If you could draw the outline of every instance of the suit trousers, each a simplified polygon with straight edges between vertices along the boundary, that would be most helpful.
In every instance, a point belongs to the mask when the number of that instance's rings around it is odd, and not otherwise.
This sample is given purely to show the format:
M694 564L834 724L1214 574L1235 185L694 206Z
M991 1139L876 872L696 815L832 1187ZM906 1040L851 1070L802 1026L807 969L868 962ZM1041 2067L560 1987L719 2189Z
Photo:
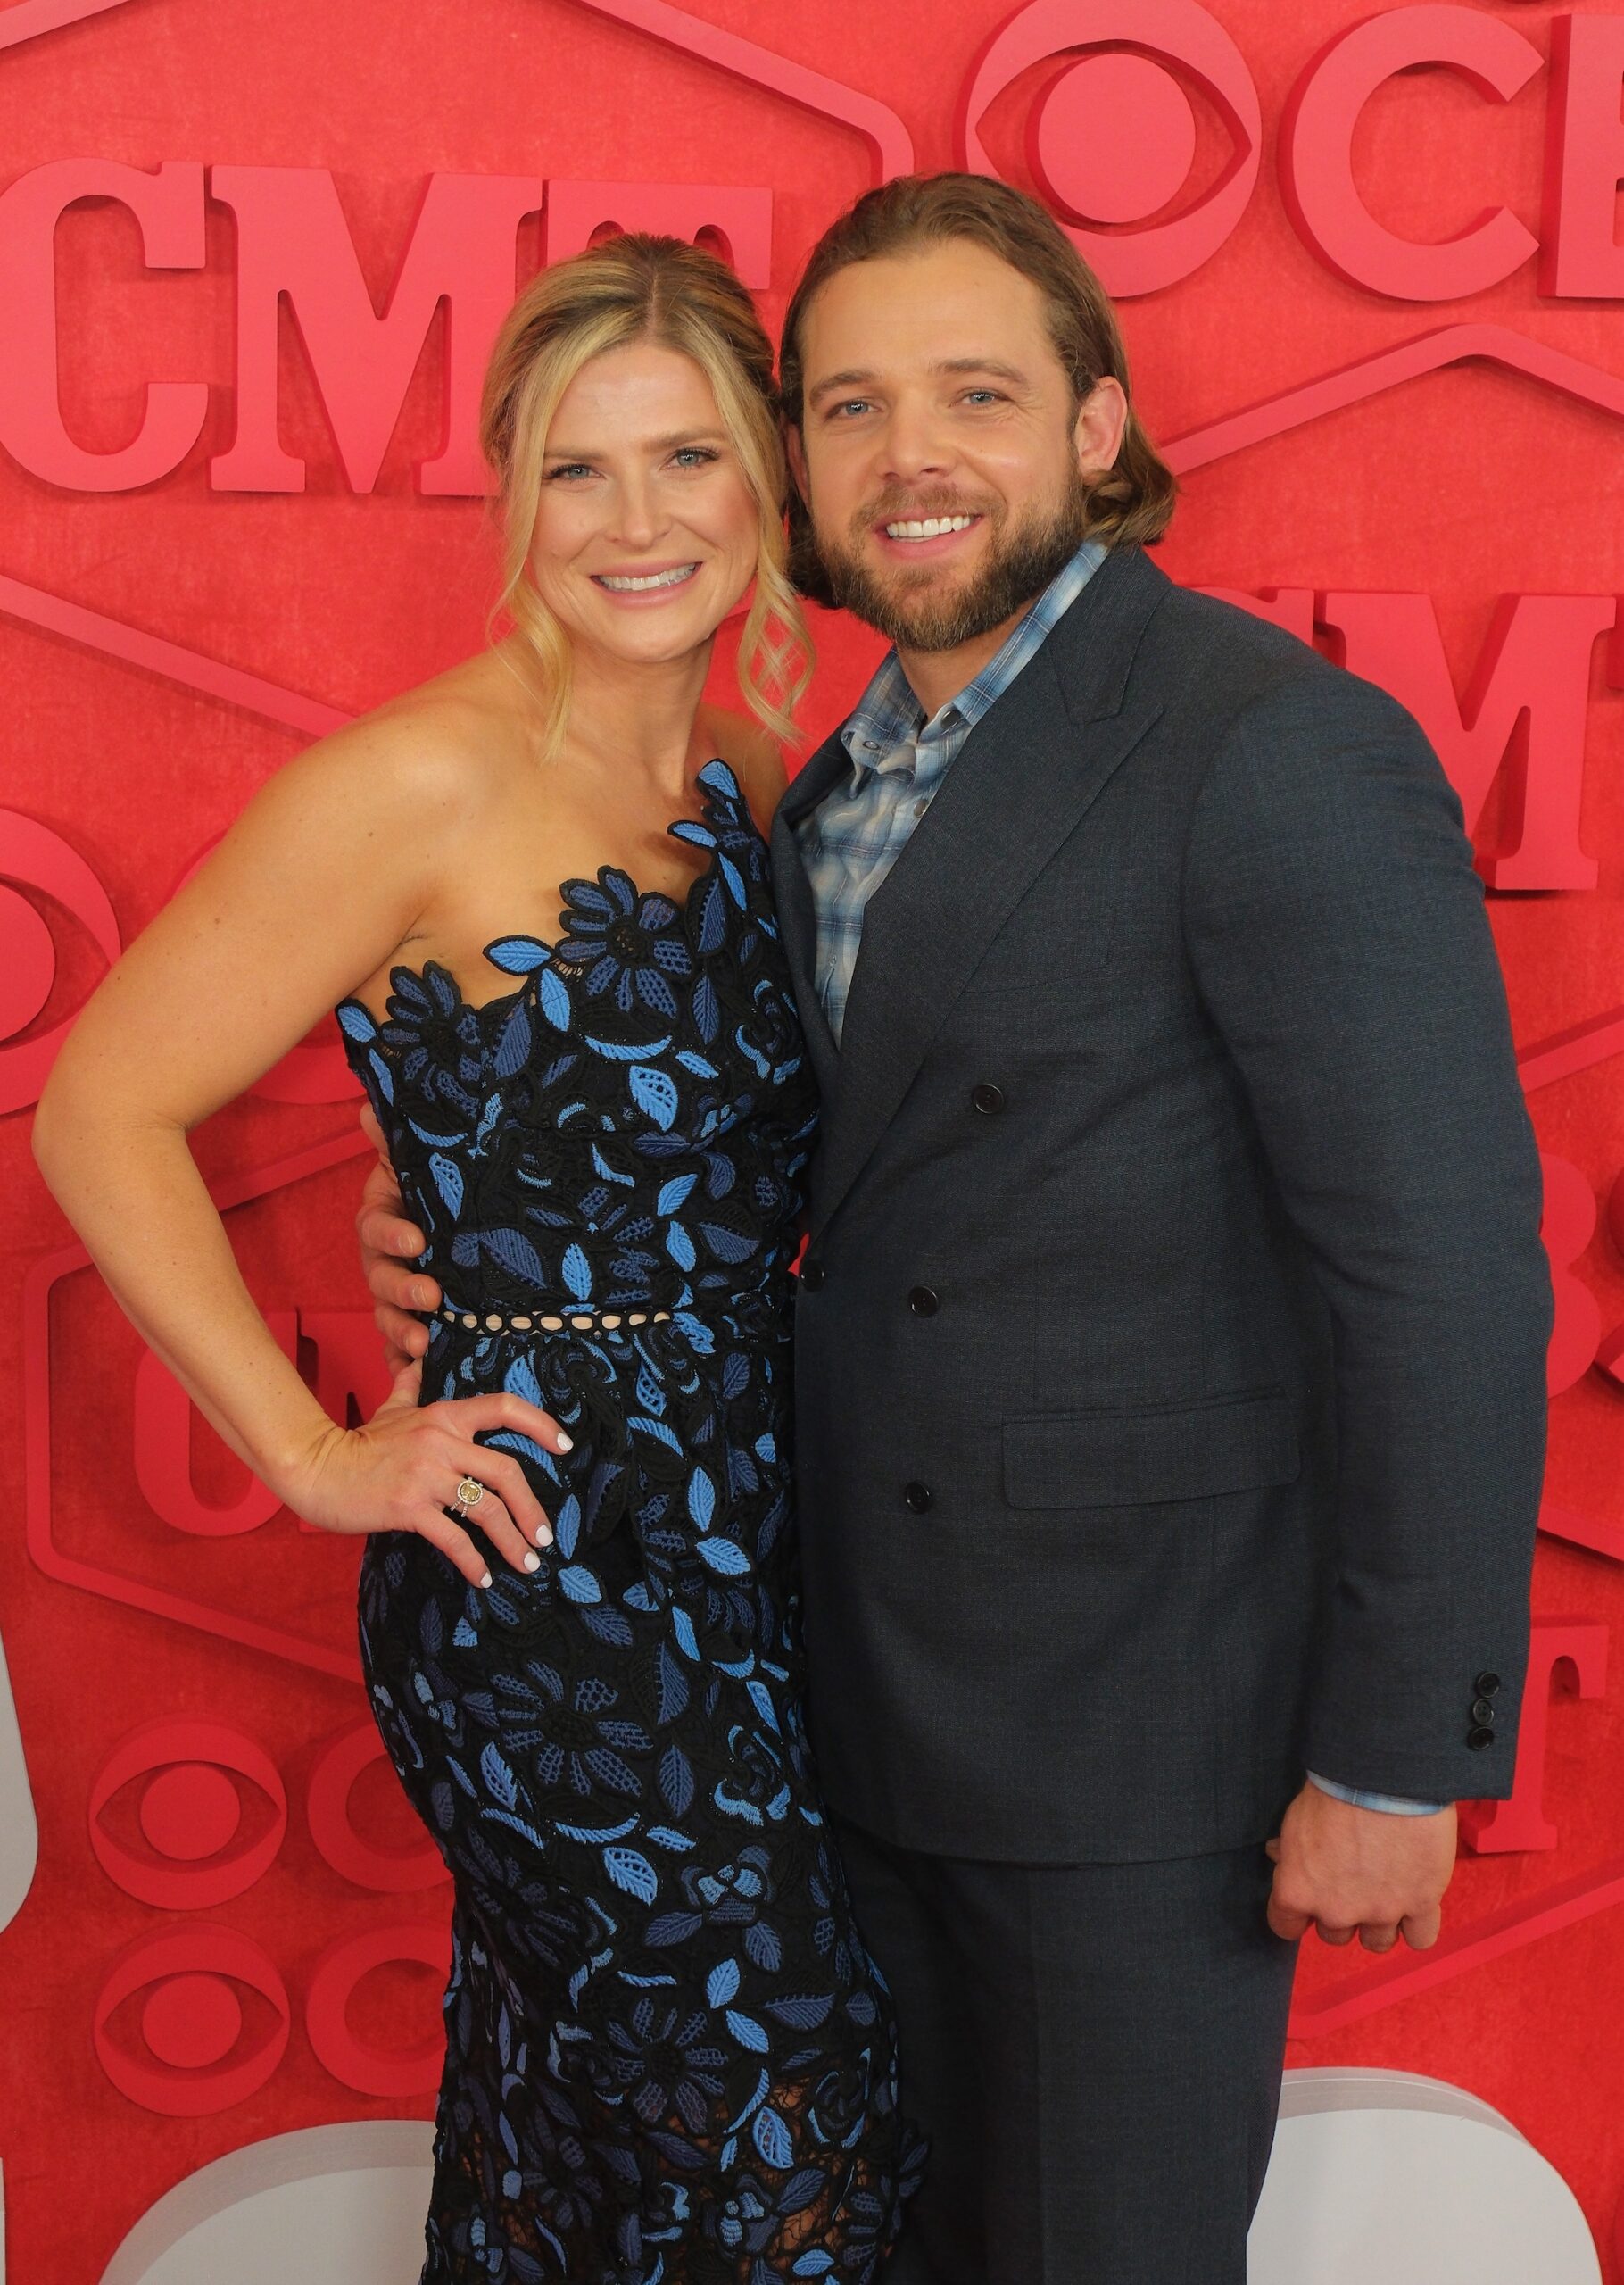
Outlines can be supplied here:
M858 1926L897 2001L903 2106L932 2140L931 2162L884 2277L885 2285L1246 2285L1247 2230L1262 2186L1276 2123L1296 1946L1274 1937L1264 1919L1272 1868L1262 1846L1165 1861L1071 1865L965 1861L898 1849L835 1817Z

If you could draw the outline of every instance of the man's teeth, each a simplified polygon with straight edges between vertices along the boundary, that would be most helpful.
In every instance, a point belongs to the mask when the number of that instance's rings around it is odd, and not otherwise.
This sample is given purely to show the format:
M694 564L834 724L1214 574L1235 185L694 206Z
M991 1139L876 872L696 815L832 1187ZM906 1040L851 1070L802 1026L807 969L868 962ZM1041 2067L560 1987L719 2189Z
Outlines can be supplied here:
M600 575L599 583L612 592L638 592L675 586L691 577L699 567L691 563L665 572L638 577L620 577Z
M949 517L912 519L887 524L884 528L888 536L897 539L922 539L965 529L976 519L973 515L960 515Z

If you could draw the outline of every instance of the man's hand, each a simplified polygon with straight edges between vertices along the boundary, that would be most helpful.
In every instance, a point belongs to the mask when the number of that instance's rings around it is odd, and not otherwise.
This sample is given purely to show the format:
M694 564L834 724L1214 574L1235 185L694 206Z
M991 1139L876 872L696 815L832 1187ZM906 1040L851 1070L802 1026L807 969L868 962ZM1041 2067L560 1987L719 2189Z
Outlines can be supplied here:
M1315 1923L1324 1942L1346 1945L1356 1932L1365 1949L1390 1951L1401 1933L1412 1948L1429 1948L1439 1935L1441 1901L1454 1868L1456 1851L1456 1813L1453 1806L1431 1816L1401 1816L1353 1807L1308 1782L1288 1808L1279 1838L1265 1844L1275 1868L1267 1917L1275 1934L1294 1940Z
M429 1329L410 1312L431 1310L442 1305L442 1288L433 1278L409 1267L426 1250L427 1239L418 1227L404 1219L402 1199L388 1157L385 1139L369 1105L360 1110L361 1127L380 1155L366 1181L356 1220L365 1275L375 1302L375 1317L384 1340L390 1375L427 1353Z

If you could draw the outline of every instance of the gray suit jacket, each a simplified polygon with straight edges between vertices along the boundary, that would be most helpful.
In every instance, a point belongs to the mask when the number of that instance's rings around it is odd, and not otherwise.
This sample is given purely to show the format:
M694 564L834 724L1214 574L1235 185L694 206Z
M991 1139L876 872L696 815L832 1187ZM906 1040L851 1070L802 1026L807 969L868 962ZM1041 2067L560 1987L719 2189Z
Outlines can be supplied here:
M837 738L816 752L784 799L772 840L781 922L825 1106L797 1319L797 1460L813 1737L832 1806L899 1845L977 1858L1065 1862L1148 1859L1238 1846L1272 1832L1303 1771L1417 1798L1504 1797L1511 1785L1543 1451L1550 1299L1536 1150L1513 1064L1503 987L1458 803L1423 735L1396 703L1248 614L1174 587L1138 548L1117 551L966 744L867 915L838 1054L814 992L815 916L792 827L849 768Z

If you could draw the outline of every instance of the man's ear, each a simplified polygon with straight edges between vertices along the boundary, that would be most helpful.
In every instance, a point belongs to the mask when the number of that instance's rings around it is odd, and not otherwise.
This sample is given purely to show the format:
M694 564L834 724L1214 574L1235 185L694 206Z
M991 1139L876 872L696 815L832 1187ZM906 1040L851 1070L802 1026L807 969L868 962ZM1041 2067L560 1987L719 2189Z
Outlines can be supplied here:
M1124 439L1128 418L1128 401L1121 383L1111 376L1102 377L1080 405L1074 422L1073 434L1080 473L1086 477L1102 475L1115 465Z
M802 503L809 506L809 486L803 442L800 428L787 421L784 429L785 450L792 481Z

